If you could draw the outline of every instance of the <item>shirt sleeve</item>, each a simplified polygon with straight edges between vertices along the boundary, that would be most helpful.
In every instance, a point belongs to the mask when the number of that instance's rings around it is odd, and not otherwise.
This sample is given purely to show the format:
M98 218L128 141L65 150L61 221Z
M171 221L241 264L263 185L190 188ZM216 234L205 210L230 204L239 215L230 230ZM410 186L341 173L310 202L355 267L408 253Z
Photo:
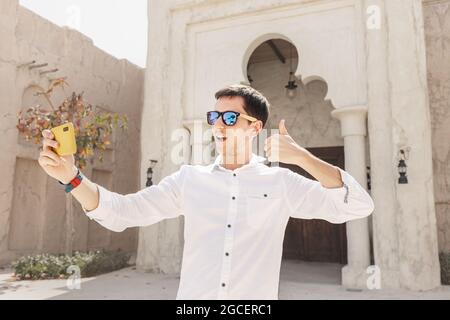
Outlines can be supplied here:
M285 182L287 201L291 211L291 217L306 219L322 219L335 224L345 223L345 222L366 217L370 215L374 209L374 203L372 199L365 189L348 173L337 167L339 170L344 187L336 188L326 188L322 186L320 182L307 178L290 170L286 170Z
M99 195L99 203L97 208L88 212L83 206L82 208L88 217L96 221L101 225L108 229L116 232L120 232L130 227L147 226L158 222L164 219L174 218L182 214L182 192L183 174L182 169L162 179L158 184L150 186L135 193L124 195L110 191L97 184Z

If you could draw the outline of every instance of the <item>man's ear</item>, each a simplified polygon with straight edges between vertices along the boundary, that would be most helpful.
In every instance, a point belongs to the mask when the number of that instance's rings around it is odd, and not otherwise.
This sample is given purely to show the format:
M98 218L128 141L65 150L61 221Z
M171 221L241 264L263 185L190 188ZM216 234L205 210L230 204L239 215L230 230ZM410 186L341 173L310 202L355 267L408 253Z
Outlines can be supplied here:
M257 121L252 124L254 132L255 132L255 137L260 133L263 127L263 125L262 121L259 120Z

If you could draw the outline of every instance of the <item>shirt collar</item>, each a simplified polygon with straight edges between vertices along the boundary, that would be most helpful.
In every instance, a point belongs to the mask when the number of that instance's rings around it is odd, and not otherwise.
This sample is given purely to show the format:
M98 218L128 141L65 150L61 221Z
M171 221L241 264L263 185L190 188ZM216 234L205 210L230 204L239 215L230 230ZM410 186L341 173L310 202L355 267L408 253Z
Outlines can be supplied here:
M249 163L235 170L241 170L245 168L253 167L259 164L259 163L263 163L268 160L265 157L259 156L253 153L252 154ZM220 165L222 161L222 156L220 153L216 158L214 162L210 167L210 172L212 172L216 169L222 168L223 170L224 168L220 166Z

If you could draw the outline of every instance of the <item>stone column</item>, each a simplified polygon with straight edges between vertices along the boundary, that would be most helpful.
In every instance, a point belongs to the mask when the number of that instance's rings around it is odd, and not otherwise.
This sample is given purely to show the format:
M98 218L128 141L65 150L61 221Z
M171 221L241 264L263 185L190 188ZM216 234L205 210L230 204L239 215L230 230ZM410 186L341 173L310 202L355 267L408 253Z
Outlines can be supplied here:
M169 80L168 69L170 65L170 25L171 17L170 9L171 1L148 1L148 15L150 23L148 38L148 54L145 82L145 100L142 114L141 135L141 188L145 187L147 165L149 160L153 159L158 161L154 171L154 184L158 183L162 178L176 171L180 166L171 162L171 151L174 144L171 140L173 131L181 127L182 114L172 106L171 100L170 85L165 85ZM157 224L146 227L140 228L136 265L140 270L167 273L179 273L181 265L183 236L182 230L183 222L182 218L161 221Z
M186 48L185 26L181 20L173 18L173 1L149 1L148 14L150 23L149 28L148 55L145 84L145 100L142 114L141 137L141 187L145 188L145 180L148 161L152 159L159 161L154 170L154 184L158 183L162 178L178 170L181 164L174 160L172 156L180 151L180 142L177 138L181 136L189 138L189 133L178 130L184 126L191 132L193 145L192 156L187 154L190 163L203 164L194 153L203 143L197 144L189 124L184 123L187 113L194 118L186 109L183 102L184 98L180 89L185 86L182 73L184 72L184 50L176 50L177 46L181 48ZM164 220L155 225L140 228L139 235L138 251L136 263L139 269L147 271L170 273L179 273L181 265L183 244L183 217ZM181 143L186 146L190 143L185 140ZM177 141L173 141L174 133Z
M365 149L365 137L367 133L366 122L367 110L367 106L352 106L337 109L332 112L332 116L340 120L341 124L342 137L344 138L345 156L345 168L363 187L367 186ZM367 276L366 272L367 268L370 264L370 244L369 235L368 218L348 222L346 226L347 238L348 263L342 270L342 285L349 288L366 288L366 282Z
M364 0L364 16L368 7L378 10L380 20L379 28L365 28L368 101L369 112L368 119L370 140L372 197L375 203L375 212L373 216L373 240L375 263L380 268L382 288L403 288L415 290L430 290L440 285L440 279L433 188L431 133L426 68L426 61L422 4L422 0ZM398 174L397 169L399 148L410 148L409 160L407 160L409 184L398 185Z

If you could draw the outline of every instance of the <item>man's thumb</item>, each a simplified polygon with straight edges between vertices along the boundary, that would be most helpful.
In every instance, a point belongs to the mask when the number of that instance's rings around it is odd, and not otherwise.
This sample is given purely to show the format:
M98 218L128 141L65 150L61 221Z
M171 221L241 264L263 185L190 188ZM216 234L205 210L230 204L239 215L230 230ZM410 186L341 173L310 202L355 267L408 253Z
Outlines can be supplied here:
M285 121L286 120L282 119L279 124L279 133L282 135L289 135L287 130L285 126Z

